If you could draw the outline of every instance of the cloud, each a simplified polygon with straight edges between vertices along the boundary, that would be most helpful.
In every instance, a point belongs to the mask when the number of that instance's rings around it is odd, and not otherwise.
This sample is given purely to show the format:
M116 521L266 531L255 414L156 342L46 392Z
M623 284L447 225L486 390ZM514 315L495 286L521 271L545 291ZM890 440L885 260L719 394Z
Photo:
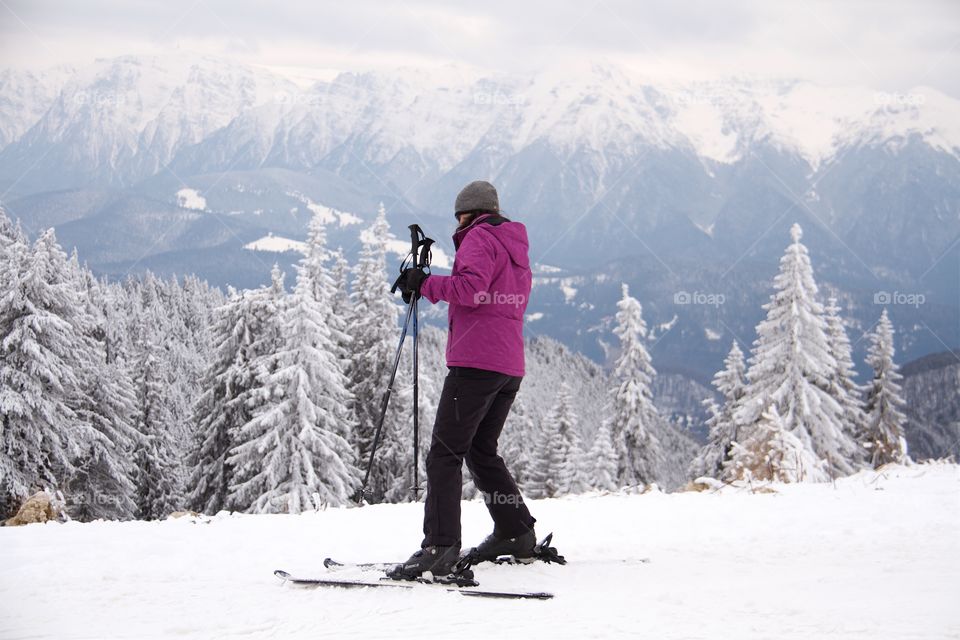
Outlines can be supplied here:
M960 98L960 2L932 0L911 3L877 2L838 3L816 0L782 3L748 0L719 3L705 0L657 0L639 3L626 0L588 0L583 3L494 1L355 0L347 4L315 1L262 3L215 0L152 1L96 0L80 3L39 0L5 0L0 28L0 55L8 66L79 62L125 53L160 52L181 48L235 58L247 62L286 67L357 68L403 64L427 66L453 62L497 70L531 71L576 60L603 58L627 64L653 76L710 78L748 74L800 77L827 84L857 84L890 91L907 91L916 85L930 85Z

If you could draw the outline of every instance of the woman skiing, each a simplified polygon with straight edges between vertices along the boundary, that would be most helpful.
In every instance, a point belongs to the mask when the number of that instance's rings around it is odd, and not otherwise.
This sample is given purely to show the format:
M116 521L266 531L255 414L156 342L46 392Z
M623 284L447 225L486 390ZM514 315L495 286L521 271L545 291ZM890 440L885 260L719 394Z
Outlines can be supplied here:
M446 361L449 370L443 386L426 463L427 488L421 549L392 571L393 577L414 578L429 570L435 576L448 575L461 554L460 502L462 487L461 467L464 459L494 521L494 531L471 552L478 561L502 556L533 557L535 543L534 520L502 458L497 453L497 441L524 374L523 319L532 284L526 227L500 215L498 195L492 183L476 180L465 187L456 198L455 213L459 225L453 237L456 254L451 276L430 275L417 268L408 269L400 280L405 300L421 295L433 303L443 300L449 303Z

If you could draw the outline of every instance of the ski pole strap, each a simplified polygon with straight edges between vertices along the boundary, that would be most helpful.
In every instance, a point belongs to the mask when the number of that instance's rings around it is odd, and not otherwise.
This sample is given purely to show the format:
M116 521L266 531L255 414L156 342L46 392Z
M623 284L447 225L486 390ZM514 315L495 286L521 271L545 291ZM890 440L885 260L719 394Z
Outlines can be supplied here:
M393 294L398 290L404 277L404 273L402 270L396 279L390 289L390 293Z
M415 224L408 225L411 235L411 250L410 254L413 266L423 269L429 269L431 258L431 247L434 242L433 239L426 237L419 225Z
M390 293L395 294L401 287L405 271L410 268L418 268L429 273L430 265L432 256L431 248L434 243L433 239L426 237L419 225L412 224L408 227L411 233L411 248L410 253L406 255L400 265L399 274L390 288Z
M431 249L434 240L430 238L424 238L421 244L420 253L420 257L418 267L429 270L431 258L432 258Z

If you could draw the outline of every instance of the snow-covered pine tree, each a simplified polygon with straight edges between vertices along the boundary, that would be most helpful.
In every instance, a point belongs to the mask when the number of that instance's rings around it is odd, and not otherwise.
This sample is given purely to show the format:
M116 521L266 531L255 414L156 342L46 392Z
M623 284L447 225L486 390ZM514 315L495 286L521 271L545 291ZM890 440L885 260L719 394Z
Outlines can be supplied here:
M216 348L200 385L203 390L194 407L193 418L195 426L196 441L187 458L187 467L189 475L187 502L191 509L206 513L214 513L229 507L227 500L233 473L232 466L227 463L227 456L233 445L233 432L251 418L246 403L234 401L249 390L249 381L253 377L249 369L252 360L251 345L259 324L250 302L254 294L244 295L231 290L231 298L215 311L215 323L212 330Z
M588 455L588 459L591 466L589 474L591 486L596 489L610 491L617 490L617 455L614 446L609 421L603 420L595 436L593 444Z
M589 460L580 433L579 418L570 405L569 392L565 389L561 389L561 396L566 393L566 397L561 399L554 418L560 427L560 432L565 441L562 464L559 470L559 493L563 495L575 495L584 493L591 488L589 469Z
M145 441L135 454L138 519L150 520L163 518L181 508L183 483L179 461L179 448L177 444L175 419L170 407L171 372L161 353L162 348L157 342L159 338L151 333L149 326L143 325L137 346L139 355L136 363L134 383L137 396L137 418L136 427Z
M248 455L237 455L236 446L246 440L241 430L257 415L270 409L274 400L274 387L265 380L278 366L275 354L284 348L284 316L289 302L284 283L285 275L274 263L269 286L243 292L237 296L236 322L231 331L237 351L235 361L218 365L216 359L211 366L215 368L226 366L219 375L219 383L223 385L222 409L226 416L223 423L217 422L217 397L203 396L197 407L197 438L202 440L198 454L192 461L193 477L197 479L197 491L191 495L196 509L202 505L207 512L224 509L245 511L250 507L253 498L238 491L236 485L259 472L261 459L256 450L251 450ZM225 487L222 499L216 497L217 487ZM199 475L207 476L201 485ZM227 350L234 347L229 344L223 344Z
M836 363L836 367L829 377L829 391L838 402L842 410L843 420L842 427L849 438L855 443L859 442L865 429L866 417L862 400L863 389L854 382L856 373L852 357L852 348L840 314L840 307L836 297L830 297L825 308L827 336L829 349ZM859 446L851 461L856 466L863 464L864 450Z
M316 211L309 224L306 254L302 260L300 268L308 270L314 299L318 304L330 333L335 349L334 353L341 369L345 369L347 365L348 349L351 337L347 330L349 303L346 290L346 262L341 253L328 251L324 215ZM352 431L352 426L348 423L343 426ZM345 432L352 439L352 433Z
M132 518L136 513L133 452L144 440L136 428L136 397L130 372L122 356L108 349L107 309L110 303L102 286L85 267L80 266L75 252L69 263L75 288L82 302L77 309L74 329L79 343L74 356L81 360L78 375L81 391L76 410L78 417L92 428L75 462L76 472L70 480L67 506L72 517L79 520Z
M578 431L578 417L572 408L569 389L564 383L557 395L556 402L541 426L536 454L532 461L529 485L529 492L532 497L547 498L586 491L589 485L584 468L584 453Z
M14 259L13 249L17 246L24 247L29 247L29 242L20 226L19 221L15 223L10 219L2 205L0 205L0 265L12 266ZM15 280L7 267L0 271L0 293L6 292Z
M154 315L164 317L162 343L165 349L158 355L164 359L170 370L176 372L171 381L171 386L168 393L171 413L173 417L175 442L180 446L192 442L195 435L191 427L192 408L199 394L199 381L211 356L209 328L201 325L200 291L191 290L198 285L185 278L184 283L190 283L191 291L183 287L175 276L166 281L157 280L158 294L157 302L163 305ZM177 451L178 466L182 466L183 452Z
M615 364L613 374L615 386L612 391L613 401L613 435L618 454L618 482L621 486L652 483L658 479L658 470L662 456L660 444L654 432L660 418L653 401L650 385L655 372L648 352L643 342L647 330L639 301L629 295L628 285L622 283L622 297L618 304L617 325L614 331L620 342L620 352Z
M386 268L386 257L389 228L382 203L375 221L361 236L363 246L355 270L351 294L352 306L349 330L353 340L347 373L349 382L348 387L353 396L357 427L353 440L360 464L367 465L380 412L383 395L388 383L397 346L399 308L391 299ZM411 413L404 400L406 394L397 391L391 398L367 489L373 501L396 499L410 493L392 491L405 476L410 467L412 449L406 436L409 428L406 419ZM398 372L398 390L404 386L403 372Z
M894 330L885 308L875 329L870 335L871 345L868 352L867 362L873 369L873 378L868 387L866 401L866 419L863 444L868 452L870 464L875 468L894 462L903 462L907 460L907 447L903 429L906 419L901 409L904 403L901 393L900 381L902 377L898 372L898 367L894 362Z
M780 262L780 270L774 281L775 292L764 306L768 316L757 327L758 338L754 344L747 374L748 384L744 395L735 412L741 444L751 441L755 429L763 419L763 412L773 403L786 429L823 461L830 476L852 473L858 447L842 427L842 407L828 391L830 375L837 367L828 345L823 307L817 300L817 288L806 247L800 241L803 232L797 223L791 229L792 240Z
M283 341L280 351L260 358L260 386L265 392L265 403L236 434L237 443L228 459L235 467L237 480L232 486L231 499L251 513L299 513L307 509L345 504L359 484L353 453L340 422L347 411L344 400L348 395L330 329L326 324L326 311L316 300L317 285L313 280L313 271L301 263L295 288L282 314Z
M42 233L31 248L20 233L5 237L3 250L5 290L0 299L0 486L3 511L9 513L30 493L39 488L64 489L84 444L92 435L88 424L79 417L76 410L82 392L78 371L86 347L76 329L79 300L69 270L66 256L57 243L54 231L50 229Z
M499 452L515 481L522 492L526 493L527 485L532 469L533 451L538 443L536 436L536 428L535 423L524 400L522 390L516 397L510 411L499 441Z
M413 467L413 376L412 358L413 348L411 335L404 347L391 401L403 413L396 418L391 436L382 439L383 449L378 446L375 464L394 471L387 481L383 497L385 502L404 502L412 499L413 495L410 489L414 485ZM425 326L421 320L419 326L420 337L418 350L419 366L418 402L419 424L419 485L425 490L425 462L431 440L433 421L435 417L444 378L435 373L445 370L445 337L434 327ZM464 499L473 499L478 493L468 470L464 469L465 481L461 492Z
M334 293L331 302L332 320L338 324L334 333L338 349L338 357L343 363L345 369L349 368L349 363L351 355L351 345L352 337L346 323L353 317L352 306L349 293L349 284L350 268L341 246L333 254L333 264L331 274L334 285Z
M719 405L711 399L706 401L711 414L707 422L709 429L709 439L690 466L689 475L692 479L703 476L719 478L725 461L729 459L732 442L737 439L737 430L734 415L736 406L744 394L746 385L744 356L737 343L733 341L731 348L724 361L724 369L716 373L713 379L713 384L722 398Z
M747 430L747 436L742 442L733 442L731 455L724 463L723 478L728 481L739 480L749 480L780 482L819 482L827 479L821 460L791 432L786 429L775 407L772 402L761 415L761 419Z
M98 384L90 387L87 406L91 408L86 415L94 430L93 437L84 446L83 452L77 459L75 472L71 479L68 500L71 516L75 519L83 521L98 519L122 520L135 517L138 513L135 482L137 471L133 464L135 452L145 445L144 438L136 428L137 398L128 366L122 357L117 357L112 363L104 362L98 369Z
M557 423L552 420L552 411L539 426L536 435L535 447L524 492L532 498L551 498L558 495L559 485L558 479L559 471L563 463L563 447L558 445L558 438Z
M356 417L352 409L353 402L346 373L349 363L349 357L346 351L352 339L346 329L349 308L336 307L342 282L338 283L334 276L337 267L335 253L328 251L324 216L317 211L311 220L308 235L307 250L298 268L298 279L306 278L315 307L320 314L329 337L323 344L323 348L329 352L331 365L335 368L328 373L338 382L325 391L331 397L331 409L335 412L333 426L339 435L349 442L353 439L356 426Z

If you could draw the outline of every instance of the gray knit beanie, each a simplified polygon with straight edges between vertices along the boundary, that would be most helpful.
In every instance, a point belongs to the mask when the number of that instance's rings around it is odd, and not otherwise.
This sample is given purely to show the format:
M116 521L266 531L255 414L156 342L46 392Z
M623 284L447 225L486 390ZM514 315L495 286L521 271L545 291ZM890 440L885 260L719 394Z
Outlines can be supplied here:
M497 191L493 185L485 181L479 180L470 183L460 191L456 199L455 206L455 216L462 212L480 210L492 212L496 213L499 212L499 203Z

